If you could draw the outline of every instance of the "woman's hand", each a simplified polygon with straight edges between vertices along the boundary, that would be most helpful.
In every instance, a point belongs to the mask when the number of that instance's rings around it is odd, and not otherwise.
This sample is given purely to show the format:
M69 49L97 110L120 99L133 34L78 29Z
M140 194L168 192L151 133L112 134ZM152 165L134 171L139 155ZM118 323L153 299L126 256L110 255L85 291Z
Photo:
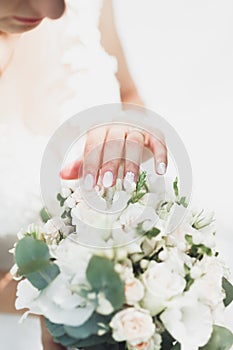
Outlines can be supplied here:
M119 166L123 163L123 177L135 182L137 181L139 169L142 159L143 151L144 147L148 148L153 156L154 160L156 174L164 175L167 167L167 149L163 138L160 132L158 138L134 128L127 129L118 126L114 126L109 128L101 127L88 132L84 152L83 158L68 166L62 170L60 175L62 179L75 179L83 177L84 185L87 190L91 190L97 183L99 176L104 187L110 187L114 185L118 174ZM158 135L158 131L155 133Z

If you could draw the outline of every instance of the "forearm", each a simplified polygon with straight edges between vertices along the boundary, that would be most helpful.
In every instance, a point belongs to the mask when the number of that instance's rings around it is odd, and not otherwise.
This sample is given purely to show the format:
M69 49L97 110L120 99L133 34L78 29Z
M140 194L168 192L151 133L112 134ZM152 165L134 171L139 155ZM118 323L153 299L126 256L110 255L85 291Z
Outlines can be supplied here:
M122 46L116 31L114 20L114 16L112 4L112 0L105 0L104 3L100 19L100 29L102 36L102 44L106 51L111 55L115 56L118 62L118 69L117 76L120 86L121 100L124 102L132 103L140 105L145 105L137 89L129 70Z

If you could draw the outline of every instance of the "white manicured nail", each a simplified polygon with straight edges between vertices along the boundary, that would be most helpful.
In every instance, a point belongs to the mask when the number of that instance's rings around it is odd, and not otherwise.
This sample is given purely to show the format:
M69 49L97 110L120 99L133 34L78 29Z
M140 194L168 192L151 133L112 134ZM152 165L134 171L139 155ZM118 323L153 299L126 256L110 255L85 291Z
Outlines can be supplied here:
M164 175L166 171L166 164L163 162L162 162L158 164L157 169L157 173L160 175Z
M113 173L110 171L106 171L108 172L105 172L102 183L104 184L102 185L106 188L111 187L113 183Z
M92 174L87 174L84 180L84 186L86 190L90 190L93 189L94 183L94 178Z
M127 172L124 178L123 182L124 188L127 192L127 190L133 190L135 186L136 188L135 178L135 174L132 172Z

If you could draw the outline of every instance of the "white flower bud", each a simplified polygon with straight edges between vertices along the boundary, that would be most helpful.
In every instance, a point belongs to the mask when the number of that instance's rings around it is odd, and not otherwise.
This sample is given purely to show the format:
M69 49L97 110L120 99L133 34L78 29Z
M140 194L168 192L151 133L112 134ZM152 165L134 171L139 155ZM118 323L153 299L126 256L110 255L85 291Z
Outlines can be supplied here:
M63 187L61 190L61 196L64 198L66 198L71 195L72 192L71 192L70 188L66 187Z
M191 278L196 279L200 277L202 273L202 271L200 267L194 266L191 268L190 274Z
M140 262L140 266L142 269L146 269L148 267L149 261L145 259L142 259Z

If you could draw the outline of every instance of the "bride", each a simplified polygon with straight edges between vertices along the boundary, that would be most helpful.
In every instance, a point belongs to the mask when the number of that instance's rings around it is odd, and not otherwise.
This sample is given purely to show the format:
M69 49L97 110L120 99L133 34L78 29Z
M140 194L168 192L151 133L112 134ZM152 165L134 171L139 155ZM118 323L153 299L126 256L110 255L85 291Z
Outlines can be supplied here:
M11 281L7 273L13 262L8 252L16 238L17 231L28 224L36 221L42 205L39 193L39 176L40 160L48 138L60 123L77 112L94 105L120 101L143 104L128 70L124 55L115 29L111 0L106 0L3 0L0 5L0 167L1 210L0 215L0 292L0 312L14 312L13 299L15 292L15 283ZM139 143L145 143L154 153L157 173L162 174L166 171L166 146L159 142L155 143L148 138L143 139L139 132L128 133L117 130L103 130L102 141L109 137L130 138ZM43 337L44 349L59 349L44 332ZM94 147L96 134L88 134L88 143ZM65 169L64 177L70 178L75 168ZM114 173L109 184L113 183Z

